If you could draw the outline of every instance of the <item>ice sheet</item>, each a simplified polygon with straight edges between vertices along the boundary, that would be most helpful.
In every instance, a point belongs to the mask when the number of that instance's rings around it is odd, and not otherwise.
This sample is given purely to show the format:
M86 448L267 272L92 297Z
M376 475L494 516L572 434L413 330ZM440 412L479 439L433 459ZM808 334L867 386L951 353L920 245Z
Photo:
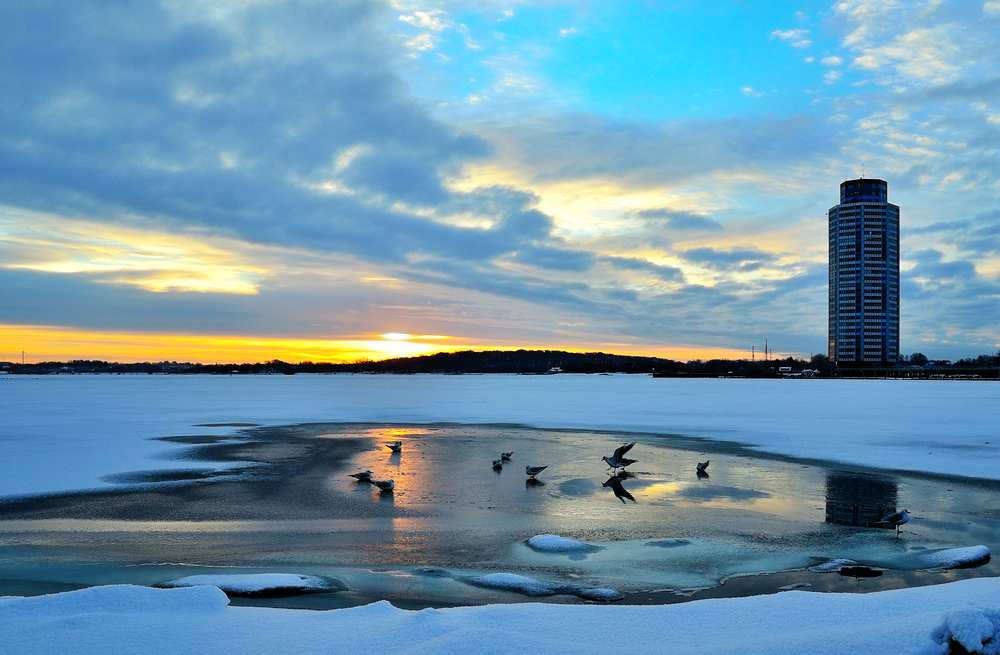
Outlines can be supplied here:
M318 421L515 423L538 427L641 431L730 441L789 456L824 459L874 467L1000 479L1000 434L994 413L1000 404L1000 384L974 381L661 379L630 375L594 376L564 374L548 376L484 375L460 376L411 375L181 376L6 376L0 380L0 460L5 461L5 474L0 481L0 496L57 492L106 486L101 477L118 473L179 467L179 462L159 459L170 448L150 438L172 435L229 434L236 428L204 424L243 423L274 425Z

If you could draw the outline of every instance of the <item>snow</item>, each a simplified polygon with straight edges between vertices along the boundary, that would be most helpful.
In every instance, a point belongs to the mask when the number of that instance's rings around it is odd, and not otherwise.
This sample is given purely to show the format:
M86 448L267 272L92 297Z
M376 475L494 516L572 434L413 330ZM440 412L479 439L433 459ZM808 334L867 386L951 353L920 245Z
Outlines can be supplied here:
M808 568L810 570L816 572L836 572L846 567L851 567L858 566L858 562L850 559L840 558L836 558Z
M614 589L577 587L552 583L512 573L494 573L467 579L470 584L487 588L514 591L529 596L548 596L560 594L574 595L588 600L611 601L623 599L623 594Z
M952 638L972 652L995 652L1000 633L1000 579L978 578L937 586L862 594L825 594L797 591L739 599L714 599L658 606L518 604L409 611L398 609L384 601L353 609L312 611L227 606L227 597L215 587L161 589L127 586L108 586L40 597L0 599L0 624L4 629L1 651L25 655L128 654L140 652L294 655L319 652L435 653L446 652L521 653L528 649L553 655L603 654L611 647L636 655L651 653L704 655L805 653L816 654L943 654Z
M526 541L527 545L536 551L556 553L575 552L590 552L598 550L598 547L583 543L575 540L552 534L535 535Z
M326 591L334 588L329 582L318 577L307 575L274 573L260 573L256 574L202 575L187 576L163 583L161 586L169 588L179 587L214 586L229 594L238 595L255 595L279 592L296 592L300 593Z
M942 624L933 636L935 641L943 646L954 640L971 653L983 653L987 655L995 655L1000 654L1000 608L979 608L969 607L955 610L949 613Z
M562 374L549 376L483 375L446 376L424 375L168 376L7 376L0 380L0 461L5 462L5 475L0 478L0 496L58 492L103 487L102 477L123 472L181 467L202 468L205 462L182 462L160 459L170 446L149 439L171 435L231 435L234 427L204 427L211 423L250 423L276 425L308 422L513 423L537 427L636 431L730 441L786 456L823 459L870 467L1000 479L1000 433L994 411L1000 404L1000 383L970 381L668 379L626 375L596 376Z
M508 573L494 573L470 579L470 583L489 588L511 590L531 596L544 596L556 594L564 586L541 581L524 576Z
M913 568L928 569L950 569L981 564L990 560L991 554L989 548L983 545L945 549L919 556L913 560Z

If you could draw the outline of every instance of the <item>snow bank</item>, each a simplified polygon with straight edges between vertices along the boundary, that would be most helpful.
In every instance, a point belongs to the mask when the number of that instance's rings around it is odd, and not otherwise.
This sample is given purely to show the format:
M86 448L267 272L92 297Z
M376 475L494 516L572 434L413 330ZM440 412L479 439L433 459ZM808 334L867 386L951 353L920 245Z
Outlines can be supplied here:
M1000 655L1000 607L984 608L973 608L969 607L952 611L946 617L943 624L933 633L932 638L943 647L941 652L949 652L951 642L956 642L971 653L982 653L986 655Z
M230 595L245 596L272 596L322 592L343 589L343 586L335 586L330 581L314 576L294 574L263 573L259 574L201 575L188 576L163 583L159 585L166 588L208 586L214 586Z
M595 552L601 549L599 547L556 535L551 534L535 535L525 542L532 549L540 552L559 553L564 553Z
M398 610L385 601L345 610L308 611L226 606L226 597L215 587L156 589L114 586L40 597L0 599L0 623L4 635L0 650L21 655L127 654L180 652L193 655L246 654L288 655L347 652L434 654L447 652L521 653L531 650L552 655L605 655L610 648L631 654L740 655L809 653L813 655L942 654L952 638L973 652L994 652L1000 612L1000 578L981 578L928 587L864 594L840 594L793 591L758 597L704 600L661 606L573 605L528 603L415 611Z

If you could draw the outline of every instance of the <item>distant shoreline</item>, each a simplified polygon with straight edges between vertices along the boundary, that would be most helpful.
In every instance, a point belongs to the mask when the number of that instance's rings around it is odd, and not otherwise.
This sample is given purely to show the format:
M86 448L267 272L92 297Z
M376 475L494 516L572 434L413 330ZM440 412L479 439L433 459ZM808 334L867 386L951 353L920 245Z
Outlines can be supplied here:
M790 357L782 359L731 359L695 360L684 362L656 357L540 350L467 351L373 361L365 360L350 363L308 362L292 363L276 360L266 362L207 364L170 361L121 363L96 360L80 360L26 364L0 362L0 375L119 374L293 375L302 373L433 374L451 375L500 373L505 374L550 375L565 373L586 374L640 374L673 378L851 378L974 379L1000 380L1000 356L985 356L957 362L929 362L925 365L885 365L850 368L833 366L824 355L814 355L809 361Z

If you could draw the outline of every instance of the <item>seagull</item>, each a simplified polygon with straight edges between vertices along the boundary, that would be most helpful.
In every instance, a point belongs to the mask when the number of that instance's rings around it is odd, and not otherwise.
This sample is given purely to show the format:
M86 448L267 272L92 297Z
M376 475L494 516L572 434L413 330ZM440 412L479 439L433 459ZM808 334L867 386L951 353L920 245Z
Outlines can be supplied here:
M528 476L533 479L538 474L543 470L547 468L547 466L533 466L527 465L525 469Z
M893 513L883 517L879 523L888 524L896 529L897 539L899 534L899 527L909 521L910 517L908 510L904 509L902 511Z
M394 482L393 478L388 480L374 480L372 481L375 486L379 488L381 492L392 492L394 488Z
M611 457L605 456L602 458L612 469L617 470L619 467L623 469L629 465L636 462L638 460L626 458L623 456L634 446L636 442L630 442L632 443L624 444L616 449Z
M503 462L502 457L501 459L497 459L493 460L492 464L494 469L501 469L503 465Z
M350 477L354 477L359 481L364 481L371 482L372 471L367 470L365 471L353 474L350 474Z
M505 461L509 461L514 453L513 451L509 451L511 452L507 452L501 453L501 460Z
M623 487L622 482L623 478L615 474L601 485L606 488L611 488L615 496L625 504L625 498L637 502L633 496Z
M398 440L394 442L386 445L393 453L401 452L402 442Z
M707 473L706 470L710 463L710 460L705 460L707 461L698 463L696 468L698 473Z

